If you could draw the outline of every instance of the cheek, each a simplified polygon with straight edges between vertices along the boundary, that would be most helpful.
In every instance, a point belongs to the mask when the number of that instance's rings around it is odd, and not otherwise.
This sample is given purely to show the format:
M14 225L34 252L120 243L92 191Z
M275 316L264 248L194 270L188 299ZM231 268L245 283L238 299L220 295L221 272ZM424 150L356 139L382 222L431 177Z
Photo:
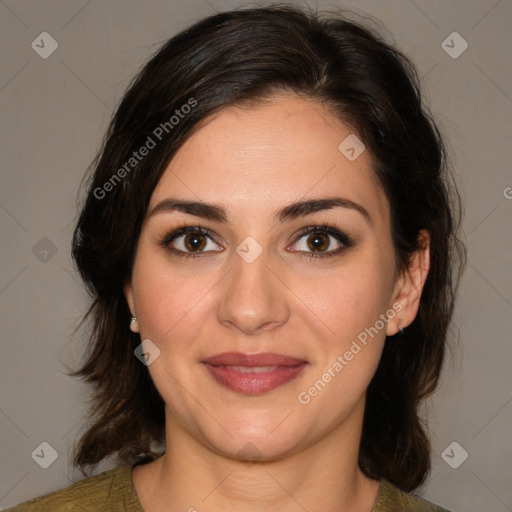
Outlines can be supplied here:
M149 339L159 348L160 354L148 368L153 382L166 403L175 413L183 418L187 418L187 411L193 408L193 404L188 403L188 394L183 392L183 388L195 389L193 365L198 341L204 333L204 317L210 306L208 290L214 285L215 280L205 276L199 277L176 271L150 255L141 254L136 263L132 277L136 296L141 339Z
M318 357L309 378L304 383L297 398L300 404L306 405L327 425L332 425L341 420L355 408L364 394L379 364L386 337L386 322L380 317L390 311L388 303L389 290L382 286L382 279L377 279L380 271L378 267L371 269L367 266L362 272L339 272L337 276L324 281L323 286L318 283L304 302L312 307L303 309L303 316L309 308L315 312L310 317L315 323L313 334L317 341L315 347ZM299 293L306 293L306 287Z
M341 341L351 339L364 329L371 326L389 307L393 281L392 276L393 268L379 260L362 256L353 259L353 264L349 263L331 272L297 279L293 286L296 294L302 301L321 322L330 334L329 339L337 339Z
M367 387L378 366L386 337L387 318L391 319L395 312L390 309L389 301L392 293L393 267L381 258L359 256L353 262L321 279L302 281L302 287L297 289L297 295L301 296L308 307L303 309L303 316L310 310L315 314L309 314L315 337L320 341L317 348L319 355L314 377L321 380L319 386L328 381L329 390L318 402L334 400L341 407L360 397ZM315 379L308 384L314 385Z
M136 291L137 307L141 336L148 337L158 344L162 344L169 339L179 341L180 337L175 335L194 326L198 327L198 322L193 320L200 314L208 300L208 290L214 286L214 277L203 274L200 278L173 269L152 258L142 256L135 265L133 276L133 284Z

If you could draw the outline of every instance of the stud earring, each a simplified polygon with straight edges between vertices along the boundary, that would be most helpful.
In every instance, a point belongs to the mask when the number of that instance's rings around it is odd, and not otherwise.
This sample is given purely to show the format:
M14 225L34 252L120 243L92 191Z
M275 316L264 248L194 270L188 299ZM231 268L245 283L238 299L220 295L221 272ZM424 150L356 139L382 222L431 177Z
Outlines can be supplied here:
M130 321L130 330L135 333L138 333L139 331L138 325L138 321L136 317L132 317Z

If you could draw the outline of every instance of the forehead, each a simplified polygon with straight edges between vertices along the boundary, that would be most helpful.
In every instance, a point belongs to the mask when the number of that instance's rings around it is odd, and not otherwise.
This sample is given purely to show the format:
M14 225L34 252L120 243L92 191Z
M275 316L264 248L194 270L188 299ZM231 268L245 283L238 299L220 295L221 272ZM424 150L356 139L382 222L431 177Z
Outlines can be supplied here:
M340 195L364 205L373 217L386 219L388 215L387 200L372 167L372 157L366 149L354 160L349 159L355 152L343 152L347 145L343 141L353 142L358 135L351 127L334 117L325 106L313 100L284 95L273 97L264 103L248 106L243 105L226 107L204 121L198 131L188 139L178 151L164 172L151 198L150 207L169 196L185 199L219 203L234 214L254 214L275 211L282 205L306 198Z

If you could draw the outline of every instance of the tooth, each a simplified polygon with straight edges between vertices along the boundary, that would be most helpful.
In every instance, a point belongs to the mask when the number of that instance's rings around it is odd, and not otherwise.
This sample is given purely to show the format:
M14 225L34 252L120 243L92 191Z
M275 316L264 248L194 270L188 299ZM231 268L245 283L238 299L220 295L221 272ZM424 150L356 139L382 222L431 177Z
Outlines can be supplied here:
M235 366L231 366L230 368L235 371L243 373L252 373L250 372L258 373L262 373L272 371L278 368L276 367L278 366L269 366L253 367Z

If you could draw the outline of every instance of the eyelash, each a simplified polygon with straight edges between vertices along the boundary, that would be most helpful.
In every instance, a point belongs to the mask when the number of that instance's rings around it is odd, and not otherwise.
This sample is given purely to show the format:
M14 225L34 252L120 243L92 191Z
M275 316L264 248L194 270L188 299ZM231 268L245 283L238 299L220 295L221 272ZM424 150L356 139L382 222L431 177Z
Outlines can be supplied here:
M313 225L301 230L297 236L295 243L303 237L312 233L320 233L333 236L341 245L338 249L327 252L319 252L305 253L302 251L298 251L300 257L309 258L324 258L339 255L355 245L353 238L334 227L326 223L321 225ZM208 251L191 252L186 252L168 247L174 239L187 234L200 234L208 237L216 243L215 236L208 230L198 225L196 226L185 226L164 235L160 242L163 247L179 258L193 258L193 259L205 257Z

